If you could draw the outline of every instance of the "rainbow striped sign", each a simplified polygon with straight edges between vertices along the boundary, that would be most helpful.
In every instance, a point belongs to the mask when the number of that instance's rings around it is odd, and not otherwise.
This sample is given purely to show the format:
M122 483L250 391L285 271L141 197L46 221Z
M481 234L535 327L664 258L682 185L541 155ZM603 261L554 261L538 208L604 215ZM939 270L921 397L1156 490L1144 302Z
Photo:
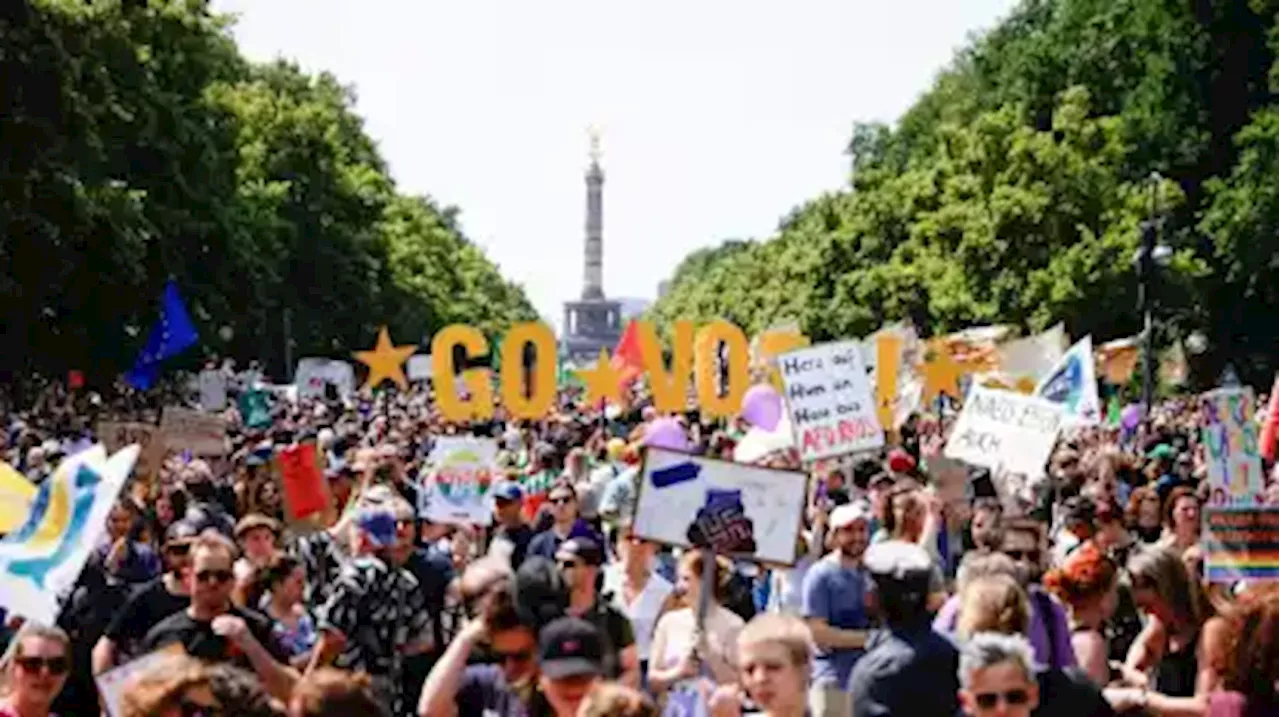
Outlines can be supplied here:
M1277 555L1280 544L1280 513L1275 505L1258 508L1236 509L1206 508L1202 537L1205 577L1208 581L1218 583L1233 583L1237 581L1254 581L1277 580L1280 575L1280 560Z

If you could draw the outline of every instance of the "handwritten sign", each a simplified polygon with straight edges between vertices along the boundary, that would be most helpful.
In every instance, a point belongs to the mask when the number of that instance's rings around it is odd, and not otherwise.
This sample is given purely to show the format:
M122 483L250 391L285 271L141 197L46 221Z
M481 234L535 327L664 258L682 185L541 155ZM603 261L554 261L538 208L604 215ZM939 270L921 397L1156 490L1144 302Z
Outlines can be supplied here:
M822 345L791 352L778 357L778 365L784 386L784 395L791 417L796 445L804 460L814 460L875 449L884 445L884 435L876 415L876 405L871 393L867 372L863 360L861 342L848 341Z
M134 467L134 474L141 477L152 477L157 475L162 463L165 448L160 428L152 424L102 421L97 424L96 433L98 440L102 442L109 452L113 453L131 444L137 444L141 450Z
M1063 412L1060 406L1042 398L974 385L970 391L944 450L944 456L991 468L1030 476L1041 476L1063 421Z
M637 496L633 529L637 536L660 543L677 546L710 545L719 553L775 564L792 565L796 558L796 545L808 493L806 473L772 469L704 458L660 449L647 449L641 475L640 489Z
M496 478L494 469L497 453L497 443L491 439L450 436L437 439L429 459L430 467L424 484L424 517L434 522L470 525L487 525L491 522L492 510L490 491Z
M1206 508L1202 543L1204 558L1204 578L1211 582L1233 583L1239 580L1252 581L1275 581L1280 575L1280 562L1277 558L1277 545L1280 541L1280 512L1273 506L1244 509L1234 508Z
M1251 387L1221 388L1204 394L1200 398L1201 420L1201 441L1204 446L1210 489L1210 507L1229 506L1245 507L1259 505L1262 501L1264 485L1259 447L1259 426L1254 420L1254 397Z
M200 456L221 456L227 454L226 427L224 420L219 416L179 407L169 406L164 408L160 428L164 436L166 448L171 451L189 450L192 454Z
M202 411L215 412L225 410L227 403L227 377L220 371L216 369L208 369L200 372L198 379L200 404Z

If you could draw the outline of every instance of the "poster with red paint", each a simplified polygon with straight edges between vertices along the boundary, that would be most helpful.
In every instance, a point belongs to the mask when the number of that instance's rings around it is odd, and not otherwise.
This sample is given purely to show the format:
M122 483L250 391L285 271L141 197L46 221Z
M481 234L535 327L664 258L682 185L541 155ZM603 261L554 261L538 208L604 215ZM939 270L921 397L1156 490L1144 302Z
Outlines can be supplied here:
M877 417L876 409L862 355L861 343L856 340L825 344L784 354L776 360L784 386L784 396L791 418L796 446L804 460L809 461L877 449L885 445L884 433Z
M281 450L276 457L278 466L286 517L289 522L304 521L313 516L321 514L328 508L330 500L327 486L320 468L318 452L314 444L304 443Z

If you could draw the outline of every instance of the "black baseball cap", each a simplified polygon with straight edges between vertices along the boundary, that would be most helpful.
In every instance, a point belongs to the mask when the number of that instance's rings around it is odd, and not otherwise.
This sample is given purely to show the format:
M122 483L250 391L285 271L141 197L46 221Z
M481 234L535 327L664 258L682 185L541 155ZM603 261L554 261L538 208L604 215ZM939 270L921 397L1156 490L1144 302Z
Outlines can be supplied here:
M582 676L597 676L603 672L603 646L599 631L590 622L574 617L561 617L546 625L539 634L539 658L541 673L552 680Z
M590 538L578 536L570 538L562 543L556 551L556 557L565 556L577 558L586 564L592 566L600 566L603 562L603 552L598 543Z

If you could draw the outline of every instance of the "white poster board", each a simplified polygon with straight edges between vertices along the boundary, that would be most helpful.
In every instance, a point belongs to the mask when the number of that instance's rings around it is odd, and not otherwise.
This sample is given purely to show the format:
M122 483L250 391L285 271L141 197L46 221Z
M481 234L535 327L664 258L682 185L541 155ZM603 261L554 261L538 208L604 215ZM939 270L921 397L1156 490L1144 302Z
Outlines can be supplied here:
M409 357L406 367L406 372L408 380L413 381L423 381L430 380L432 373L432 355L428 354L416 354Z
M781 565L793 565L807 496L807 474L800 472L772 469L704 458L666 450L650 448L646 452L635 508L633 530L636 536L668 545L688 547L702 541L694 539L698 530L710 536L717 553Z
M208 369L200 372L198 379L200 406L202 410L210 412L219 412L225 410L227 403L227 377L222 371L215 369Z
M1210 494L1210 507L1255 508L1264 502L1265 485L1260 454L1259 423L1254 419L1256 406L1252 387L1222 388L1201 394L1200 401L1201 442L1204 448Z
M784 386L784 396L790 416L796 445L803 459L809 461L881 448L884 444L884 434L876 415L876 409L862 355L862 341L848 341L821 345L784 354L776 360Z
M299 360L296 370L294 382L300 397L305 398L324 397L327 385L333 385L341 398L349 395L355 391L355 370L349 362L316 357L307 357Z
M1033 477L1042 475L1064 419L1063 407L1042 398L974 385L970 390L944 450L944 456L988 468L995 472L1002 470Z
M433 522L467 525L489 525L492 518L492 502L490 493L495 480L495 463L498 450L496 440L464 436L445 436L437 439L432 449L424 479L422 517Z

